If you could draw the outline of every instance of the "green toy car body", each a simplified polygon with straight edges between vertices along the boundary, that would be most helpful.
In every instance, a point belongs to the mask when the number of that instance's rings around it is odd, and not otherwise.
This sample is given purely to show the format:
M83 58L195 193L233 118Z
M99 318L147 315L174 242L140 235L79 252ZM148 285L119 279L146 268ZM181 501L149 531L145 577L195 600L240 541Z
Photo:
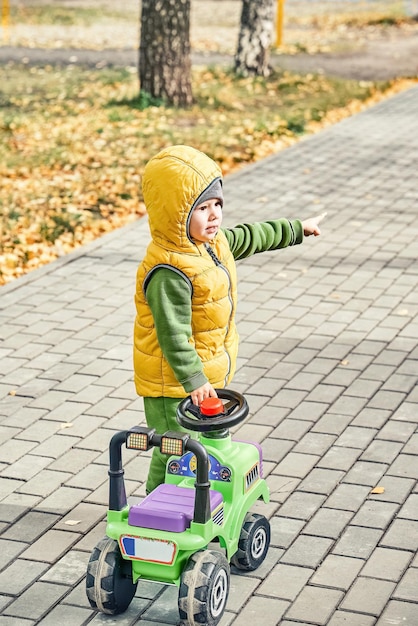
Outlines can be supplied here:
M110 504L107 516L106 537L94 549L88 565L86 587L91 606L105 613L115 614L125 611L135 594L138 581L145 580L177 585L179 589L179 612L185 626L202 625L215 626L222 617L229 591L229 562L240 569L251 571L257 568L266 556L270 540L270 524L264 516L250 513L250 509L258 499L269 502L269 490L263 477L261 448L258 444L233 441L228 429L245 418L248 413L248 405L243 397L232 391L218 389L218 395L228 402L219 406L219 400L206 409L209 413L222 410L223 414L205 415L203 403L200 411L187 399L180 403L178 417L180 424L190 430L199 431L197 441L184 432L170 432L160 435L145 427L135 427L115 434L110 443ZM122 448L125 444L126 448L145 450L157 445L163 454L170 454L167 464L165 482L139 503L129 506L125 495L122 462ZM207 549L210 543L217 543L216 549Z

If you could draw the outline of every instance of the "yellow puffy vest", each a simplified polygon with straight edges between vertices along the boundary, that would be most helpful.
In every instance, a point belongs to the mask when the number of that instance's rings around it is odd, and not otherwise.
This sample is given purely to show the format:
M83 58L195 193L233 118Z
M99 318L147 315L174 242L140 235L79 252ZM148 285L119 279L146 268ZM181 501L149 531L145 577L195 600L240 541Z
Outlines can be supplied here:
M238 346L238 337L234 320L237 296L237 286L235 262L224 233L219 232L210 247L215 256L211 255L204 244L193 242L188 235L188 223L192 209L203 192L221 173L217 165L206 155L186 146L175 146L161 152L148 163L144 171L143 186L144 199L147 209L152 240L138 269L135 303L137 312L134 331L134 365L136 390L139 395L155 397L183 397L187 395L164 357L158 342L151 312L146 300L145 285L154 268L161 265L168 266L181 273L191 285L192 327L193 335L190 339L202 362L205 375L214 387L223 387L229 383L235 371Z

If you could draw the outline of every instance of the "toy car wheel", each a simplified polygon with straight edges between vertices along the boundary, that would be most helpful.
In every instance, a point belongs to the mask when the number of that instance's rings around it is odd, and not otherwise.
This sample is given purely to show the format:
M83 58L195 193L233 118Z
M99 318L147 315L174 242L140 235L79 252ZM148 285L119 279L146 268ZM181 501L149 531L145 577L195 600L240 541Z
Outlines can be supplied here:
M230 568L227 560L221 552L205 550L197 552L191 556L182 574L179 592L179 608L180 618L184 626L192 626L199 625L216 626L223 615L227 600L229 591Z
M231 562L236 568L248 571L252 571L258 568L265 559L270 543L270 526L269 522L264 516L253 513L248 513L245 518L240 535L237 552L232 557Z
M90 557L87 569L86 586L86 594L92 608L104 613L113 615L121 613L127 609L135 594L137 586L132 579L132 567L129 561L123 560L118 544L115 540L105 537L95 547Z

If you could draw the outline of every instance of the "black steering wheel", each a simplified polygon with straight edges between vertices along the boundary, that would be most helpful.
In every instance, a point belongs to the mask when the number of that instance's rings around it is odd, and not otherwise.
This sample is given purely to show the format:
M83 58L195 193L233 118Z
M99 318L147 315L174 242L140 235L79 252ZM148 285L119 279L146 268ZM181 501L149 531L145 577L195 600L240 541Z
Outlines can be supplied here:
M227 402L220 402L222 412L217 412L214 416L204 412L204 400L200 408L193 404L190 396L181 401L177 409L177 420L181 426L189 430L200 432L211 432L231 428L244 420L247 416L249 411L249 407L245 398L237 392L225 389L216 389L219 399Z

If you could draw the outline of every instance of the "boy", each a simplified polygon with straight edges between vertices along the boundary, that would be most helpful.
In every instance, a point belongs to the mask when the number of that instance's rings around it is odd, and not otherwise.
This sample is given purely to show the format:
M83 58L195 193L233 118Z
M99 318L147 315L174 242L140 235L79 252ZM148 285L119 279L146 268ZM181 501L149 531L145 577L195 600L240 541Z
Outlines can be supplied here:
M227 387L235 371L238 346L238 336L234 322L237 297L235 261L256 253L302 243L304 236L320 235L319 224L324 215L304 221L281 219L260 223L239 225L232 229L221 229L223 198L221 169L208 156L188 146L173 146L160 152L147 163L143 177L143 194L147 209L152 240L138 269L135 303L137 311L134 333L134 365L136 391L143 397L147 424L161 433L171 430L181 430L176 420L176 408L181 399L190 394L194 404L199 405L205 397L216 396L215 388ZM154 447L146 488L147 494L164 481L166 458Z

